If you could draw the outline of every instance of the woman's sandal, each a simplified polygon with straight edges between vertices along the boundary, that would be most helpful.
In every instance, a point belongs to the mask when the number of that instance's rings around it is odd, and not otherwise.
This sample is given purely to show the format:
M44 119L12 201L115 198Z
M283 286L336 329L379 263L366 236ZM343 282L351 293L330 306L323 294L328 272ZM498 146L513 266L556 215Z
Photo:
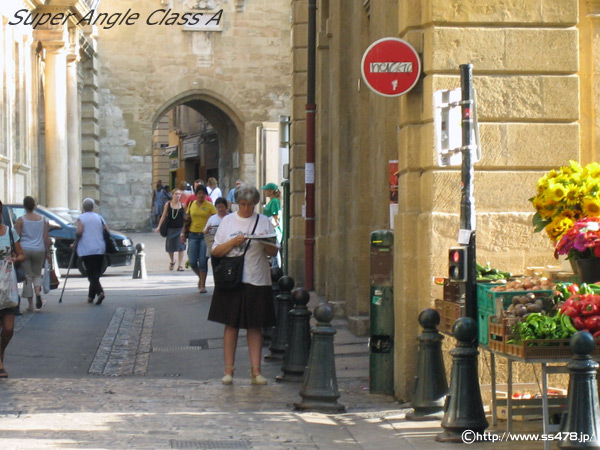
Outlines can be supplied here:
M236 366L227 366L226 364L225 369L226 371L229 370L231 371L231 374L225 374L221 381L223 385L231 385L233 382L233 378L235 367Z
M169 270L172 271L174 269L175 263L176 262L171 262L169 265Z
M253 373L257 370L260 371L260 366L251 366L250 374L251 384L254 385L266 385L267 383L267 379L259 373L257 374Z
M186 270L181 266L180 265L177 269L177 271L182 272Z
M8 378L8 375L5 369L3 368L1 369L0 370L0 378Z

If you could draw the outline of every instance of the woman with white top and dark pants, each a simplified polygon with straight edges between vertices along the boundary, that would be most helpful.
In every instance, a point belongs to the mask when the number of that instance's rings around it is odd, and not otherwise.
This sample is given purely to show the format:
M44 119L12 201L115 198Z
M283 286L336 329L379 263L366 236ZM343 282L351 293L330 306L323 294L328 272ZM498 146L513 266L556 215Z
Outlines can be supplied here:
M89 286L87 302L92 303L97 295L96 305L100 305L106 296L100 283L100 279L106 247L104 239L103 231L106 226L102 217L93 211L95 205L94 200L90 198L86 198L83 202L83 211L85 212L78 217L76 234L77 238L76 248L78 257L82 258L86 269L89 282Z
M42 278L42 271L45 258L50 261L49 247L48 224L41 215L34 213L36 202L33 197L28 196L24 198L23 203L26 213L18 219L15 226L16 230L20 237L20 241L24 254L25 258L21 265L26 277L23 287L22 296L28 299L28 311L33 312L33 295L35 290L36 300L36 308L40 310L43 305L41 296Z

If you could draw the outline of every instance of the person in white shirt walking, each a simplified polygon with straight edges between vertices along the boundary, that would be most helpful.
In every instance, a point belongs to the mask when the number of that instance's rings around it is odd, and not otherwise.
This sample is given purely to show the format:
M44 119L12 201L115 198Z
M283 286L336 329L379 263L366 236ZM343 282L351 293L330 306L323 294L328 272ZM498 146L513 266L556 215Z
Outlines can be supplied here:
M45 259L50 263L49 240L49 229L48 222L40 215L34 212L36 206L36 202L34 198L30 196L26 196L23 201L23 206L27 212L17 220L15 227L17 233L20 237L20 243L24 253L25 258L21 265L26 277L23 287L22 296L28 299L28 311L33 313L33 296L35 290L36 302L35 307L40 310L44 304L41 296L42 278L42 271Z

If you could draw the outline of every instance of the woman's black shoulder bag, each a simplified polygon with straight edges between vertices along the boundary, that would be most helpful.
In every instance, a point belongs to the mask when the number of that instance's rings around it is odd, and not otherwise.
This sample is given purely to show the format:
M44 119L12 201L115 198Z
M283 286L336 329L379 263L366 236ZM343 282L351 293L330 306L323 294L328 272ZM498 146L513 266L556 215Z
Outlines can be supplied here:
M103 226L103 237L105 242L106 248L106 253L109 254L113 254L118 252L118 246L116 240L115 240L107 229L105 221L101 218Z
M220 258L219 264L215 267L213 267L213 274L215 285L217 288L225 290L233 290L241 286L243 273L244 259L250 244L249 240L245 249L243 255L235 257L226 257ZM251 234L254 234L259 220L259 215L257 215L256 223Z

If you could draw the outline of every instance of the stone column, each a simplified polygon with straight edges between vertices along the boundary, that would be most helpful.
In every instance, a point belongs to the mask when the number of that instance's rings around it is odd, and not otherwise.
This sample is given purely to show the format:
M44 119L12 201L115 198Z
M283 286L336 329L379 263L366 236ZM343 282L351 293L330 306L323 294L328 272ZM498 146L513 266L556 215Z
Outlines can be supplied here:
M79 49L77 35L77 31L72 31L70 51L67 57L67 151L68 157L67 161L68 177L68 204L69 214L74 218L78 216L80 212L82 183L81 182L81 168L80 113L80 107L78 83Z
M64 30L36 30L36 37L43 45L45 52L45 90L44 94L45 106L46 181L46 191L47 205L51 210L60 215L69 218L68 211L68 164L67 121L67 53L65 36Z

